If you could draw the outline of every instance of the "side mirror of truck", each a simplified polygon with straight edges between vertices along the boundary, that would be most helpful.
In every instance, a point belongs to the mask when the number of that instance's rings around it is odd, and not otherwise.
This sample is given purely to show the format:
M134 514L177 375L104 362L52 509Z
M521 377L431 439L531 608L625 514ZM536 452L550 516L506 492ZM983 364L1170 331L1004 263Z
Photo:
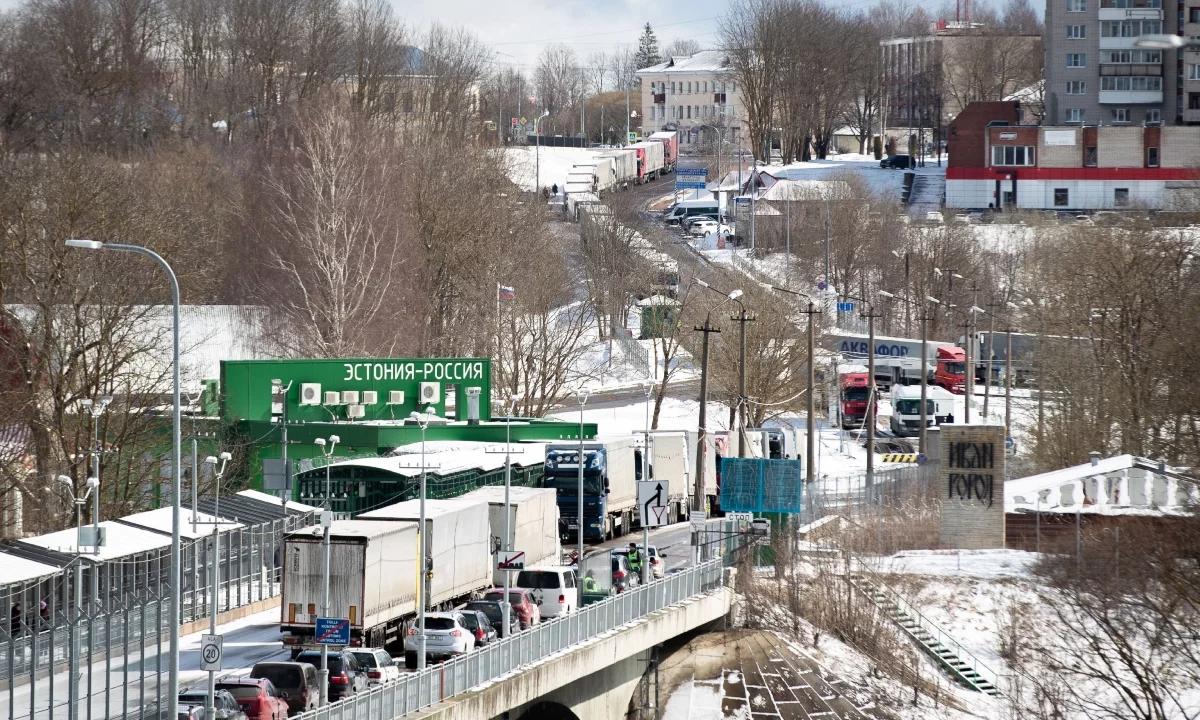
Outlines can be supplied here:
M609 481L605 478L603 489L604 487L604 492L606 495L610 494L610 485Z

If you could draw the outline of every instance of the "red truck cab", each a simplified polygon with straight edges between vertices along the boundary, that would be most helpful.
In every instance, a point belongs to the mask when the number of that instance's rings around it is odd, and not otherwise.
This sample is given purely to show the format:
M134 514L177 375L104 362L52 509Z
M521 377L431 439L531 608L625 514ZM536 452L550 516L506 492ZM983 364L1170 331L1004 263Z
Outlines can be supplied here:
M842 428L854 428L862 426L866 418L870 386L867 373L863 372L843 373L839 379L841 415Z
M934 383L955 394L964 394L965 390L966 355L962 348L953 346L951 347L939 347L937 351Z

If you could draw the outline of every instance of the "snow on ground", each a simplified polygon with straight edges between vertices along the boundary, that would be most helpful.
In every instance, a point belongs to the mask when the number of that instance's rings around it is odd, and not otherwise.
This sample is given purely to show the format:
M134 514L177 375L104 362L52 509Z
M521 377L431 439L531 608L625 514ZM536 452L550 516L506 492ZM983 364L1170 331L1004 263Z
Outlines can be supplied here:
M857 175L877 194L884 197L898 198L903 181L904 171L879 168L879 161L872 156L853 153L847 153L838 155L831 155L823 160L813 160L781 166L772 165L764 169L772 175L791 180L829 180L848 173ZM943 175L946 168L928 164L923 168L918 168L914 171L919 175Z
M511 180L522 189L528 191L538 189L538 181L542 187L550 187L556 183L561 189L565 184L568 172L573 165L592 159L596 156L596 151L580 148L542 147L508 147L504 151L509 164L509 175Z
M693 681L685 682L671 694L666 703L661 720L720 720L724 717L721 706L722 698L718 680L704 681Z
M970 577L990 579L1028 577L1034 564L1040 556L1036 553L1014 550L936 550L904 551L880 560L878 571L888 573L934 576Z

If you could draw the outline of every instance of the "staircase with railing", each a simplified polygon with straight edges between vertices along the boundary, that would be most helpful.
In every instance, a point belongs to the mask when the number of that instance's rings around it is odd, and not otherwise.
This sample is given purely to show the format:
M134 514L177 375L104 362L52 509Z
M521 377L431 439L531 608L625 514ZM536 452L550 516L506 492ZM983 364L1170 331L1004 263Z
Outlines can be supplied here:
M894 623L957 682L967 688L992 696L1000 696L997 674L937 625L925 617L899 594L885 585L879 577L864 568L860 568L849 575L847 581L883 611Z

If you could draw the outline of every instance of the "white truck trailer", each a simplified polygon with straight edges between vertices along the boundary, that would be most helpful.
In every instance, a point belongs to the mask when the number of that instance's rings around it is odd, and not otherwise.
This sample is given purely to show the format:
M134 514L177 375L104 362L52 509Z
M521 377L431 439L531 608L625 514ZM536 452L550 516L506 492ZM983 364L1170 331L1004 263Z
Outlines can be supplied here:
M669 499L669 516L667 522L674 523L686 519L688 514L688 501L693 489L691 483L694 476L694 466L686 432L664 430L650 432L650 444L649 459L651 470L651 479L665 484Z
M525 553L525 567L557 564L561 558L557 498L553 489L516 486L510 488L510 511L508 515L508 545L512 550ZM489 524L493 550L504 547L505 515L504 486L483 486L460 497L465 500L479 500L487 503L489 507ZM493 584L499 586L503 584L503 571L493 571Z
M330 603L328 617L349 618L352 644L374 647L389 645L399 648L406 622L416 613L417 541L417 523L340 520L332 523L330 535ZM284 539L280 630L284 645L297 654L303 647L315 647L315 622L322 609L324 582L324 548L322 542L323 529L318 525L289 533Z
M636 151L627 148L607 151L600 155L612 158L614 162L614 176L615 184L623 189L627 189L631 183L638 183L638 157Z
M461 498L426 500L426 521L428 542L429 576L427 582L430 607L451 607L474 592L490 586L492 578L492 558L488 502ZM419 520L419 500L414 499L387 506L358 515L356 519L364 521L405 521L414 522Z

